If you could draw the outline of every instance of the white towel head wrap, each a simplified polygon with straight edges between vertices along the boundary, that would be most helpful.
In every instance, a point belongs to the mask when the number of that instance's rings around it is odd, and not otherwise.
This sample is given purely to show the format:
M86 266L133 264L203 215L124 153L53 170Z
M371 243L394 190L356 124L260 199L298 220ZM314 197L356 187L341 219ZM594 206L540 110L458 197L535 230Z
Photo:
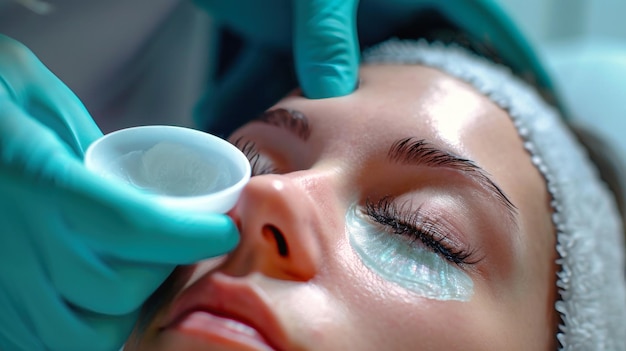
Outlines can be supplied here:
M561 350L626 350L626 285L624 269L624 239L621 221L614 198L600 178L585 151L561 119L557 110L545 103L535 90L512 74L509 69L477 56L460 47L427 42L423 40L413 41L390 40L366 51L363 56L364 63L419 64L436 68L471 84L479 91L509 113L534 164L543 176L552 199L553 221L556 232L559 271L557 275L557 285L560 296L554 307L561 317L557 337Z

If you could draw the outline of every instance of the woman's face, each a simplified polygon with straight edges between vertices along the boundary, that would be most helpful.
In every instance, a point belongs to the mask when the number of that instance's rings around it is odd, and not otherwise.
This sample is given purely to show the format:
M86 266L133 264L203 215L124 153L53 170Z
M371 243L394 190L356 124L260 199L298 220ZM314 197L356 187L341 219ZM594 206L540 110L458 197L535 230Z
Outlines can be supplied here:
M137 327L126 346L127 350L512 350L545 350L553 347L556 321L553 305L555 298L554 234L550 218L549 198L542 178L532 164L507 113L466 84L433 69L420 66L362 66L360 87L354 94L340 98L308 100L295 94L284 99L258 120L239 128L230 138L251 156L255 174L230 214L242 234L239 246L227 256L180 268L146 306L147 326Z

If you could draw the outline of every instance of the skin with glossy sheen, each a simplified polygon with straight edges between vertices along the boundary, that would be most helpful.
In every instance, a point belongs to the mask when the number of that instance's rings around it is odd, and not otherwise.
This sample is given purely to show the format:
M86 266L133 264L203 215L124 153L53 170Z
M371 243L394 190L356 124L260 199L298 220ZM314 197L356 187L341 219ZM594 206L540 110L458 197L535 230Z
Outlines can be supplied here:
M362 66L360 89L346 97L310 101L294 93L271 108L293 110L288 120L273 113L239 128L230 139L242 146L256 144L256 172L270 171L278 173L253 177L230 215L241 232L241 243L230 255L181 268L147 305L145 325L138 327L127 343L126 350L464 350L547 350L553 347L557 318L552 307L556 296L554 234L550 218L549 197L539 172L534 168L506 112L475 91L473 87L436 70L420 66ZM395 230L368 217L367 204L379 204L384 200L394 204L396 210L425 228L436 228L437 242L453 249L439 252L447 264L472 278L473 292L468 301L430 299L369 269L350 243L346 214L352 204L381 235L402 236L407 220L395 221ZM445 155L472 160L473 170L436 165L405 154L390 159L392 144L402 139L422 140ZM431 250L438 245L413 238L405 242L418 248ZM308 132L294 133L283 125L302 126L302 114L308 121ZM460 262L452 262L449 258L460 251L469 255ZM405 260L412 260L408 245Z
M440 300L447 300L468 301L473 296L473 281L462 269L424 245L415 245L412 238L401 235L392 235L381 229L380 225L372 224L370 218L361 214L357 206L351 206L346 215L346 227L350 239L350 243L365 265L384 279L391 281L415 293L419 296Z

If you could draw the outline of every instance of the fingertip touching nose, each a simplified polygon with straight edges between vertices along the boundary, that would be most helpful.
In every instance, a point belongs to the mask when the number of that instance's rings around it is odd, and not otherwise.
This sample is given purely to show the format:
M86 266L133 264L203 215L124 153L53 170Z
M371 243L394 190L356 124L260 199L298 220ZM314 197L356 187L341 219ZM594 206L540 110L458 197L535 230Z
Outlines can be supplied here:
M241 242L229 258L224 267L228 274L240 276L255 272L259 272L272 278L299 281L307 281L314 277L319 268L321 251L320 232L320 219L313 202L304 188L290 178L278 175L265 175L252 178L244 190L235 208L229 213L239 228L241 235Z

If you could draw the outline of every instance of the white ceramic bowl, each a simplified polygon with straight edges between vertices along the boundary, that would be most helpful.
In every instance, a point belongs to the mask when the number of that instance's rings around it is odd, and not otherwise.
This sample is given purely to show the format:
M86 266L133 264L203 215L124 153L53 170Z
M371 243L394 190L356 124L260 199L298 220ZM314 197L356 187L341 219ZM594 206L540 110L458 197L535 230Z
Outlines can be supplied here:
M251 171L250 163L244 154L237 148L223 139L194 129L172 126L143 126L119 130L105 135L90 145L85 155L85 164L88 169L102 176L126 183L145 192L167 207L192 211L225 213L234 206L243 188L249 180Z

